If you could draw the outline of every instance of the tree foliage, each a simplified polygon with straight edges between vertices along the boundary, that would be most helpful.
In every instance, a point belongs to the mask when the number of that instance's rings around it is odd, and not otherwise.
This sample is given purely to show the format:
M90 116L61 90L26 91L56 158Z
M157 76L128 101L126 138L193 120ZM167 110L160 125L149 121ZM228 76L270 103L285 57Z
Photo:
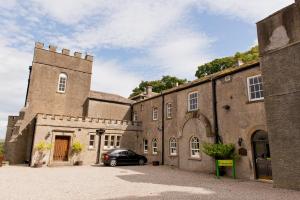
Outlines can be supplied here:
M248 51L242 53L238 52L233 56L232 56L216 59L210 62L203 65L199 66L196 72L195 76L199 78L218 72L227 68L229 68L237 65L237 63L240 59L243 63L247 63L251 62L256 61L259 59L259 55L258 46L254 46L256 47L253 47Z
M145 92L146 87L148 86L152 86L152 91L158 93L162 92L161 91L175 87L178 82L179 85L187 82L187 80L185 79L180 79L176 77L172 76L163 76L161 80L147 81L141 81L141 83L137 87L133 89L131 94L130 97L136 96L137 95L143 92Z

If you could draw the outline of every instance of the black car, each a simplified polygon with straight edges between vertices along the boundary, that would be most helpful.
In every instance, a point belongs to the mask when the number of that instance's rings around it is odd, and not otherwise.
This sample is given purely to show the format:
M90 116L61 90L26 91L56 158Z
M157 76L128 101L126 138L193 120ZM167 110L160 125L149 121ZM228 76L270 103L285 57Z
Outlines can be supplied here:
M144 165L146 162L147 164L147 159L145 156L139 155L132 151L127 149L112 149L102 155L102 163L103 161L104 165L108 165L113 167L117 165Z

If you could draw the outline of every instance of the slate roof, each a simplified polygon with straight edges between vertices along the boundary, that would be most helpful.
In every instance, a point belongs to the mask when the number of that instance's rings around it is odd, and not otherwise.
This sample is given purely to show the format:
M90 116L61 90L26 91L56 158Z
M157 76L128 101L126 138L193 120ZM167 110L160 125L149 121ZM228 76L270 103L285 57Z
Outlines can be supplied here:
M128 99L119 95L108 93L96 91L90 91L89 94L89 99L102 101L111 102L126 104L131 104L135 102L135 101Z
M146 98L142 100L136 101L136 103L149 100L160 96L164 94L168 94L171 93L191 87L194 85L198 85L206 82L210 82L211 80L216 79L232 74L236 73L243 70L257 66L259 66L260 63L258 61L254 61L240 66L237 66L225 69L216 73L200 78L193 81L187 82L189 83L182 84L176 87L174 87L170 89L162 91L163 92L156 95L151 96L153 97Z

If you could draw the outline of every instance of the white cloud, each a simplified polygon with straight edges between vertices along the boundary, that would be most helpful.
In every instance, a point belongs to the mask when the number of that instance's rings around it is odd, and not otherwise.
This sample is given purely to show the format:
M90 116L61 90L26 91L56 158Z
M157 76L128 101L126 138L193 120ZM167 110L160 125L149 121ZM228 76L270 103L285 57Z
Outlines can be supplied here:
M229 0L201 0L197 2L201 9L207 9L211 12L218 15L224 15L236 18L239 18L245 21L250 23L254 23L259 20L260 20L278 10L290 4L294 3L294 0L275 0L277 1L271 0Z
M140 83L140 79L132 73L125 71L121 68L121 64L116 61L108 61L97 59L94 64L93 68L92 87L93 90L100 91L122 95L122 96L127 97L129 96L129 92Z
M150 50L149 61L151 62L158 63L164 69L167 74L175 75L184 78L184 77L193 78L196 70L199 65L210 60L211 56L208 50L211 44L211 43L215 41L204 34L191 32L181 31L175 32L172 34L168 35L162 43L156 47Z
M8 115L18 114L18 112L22 107L24 103L27 83L28 73L28 66L31 65L32 58L32 54L23 51L8 47L3 44L7 43L0 38L0 84L1 85L0 90L1 97L0 100L0 110L0 138L5 137L6 125Z
M158 36L165 33L172 28L183 22L182 18L183 18L187 4L180 1L175 1L179 3L167 1L134 1L113 1L119 3L112 4L106 3L106 8L108 9L101 17L101 21L95 23L94 26L86 27L84 26L70 37L62 37L57 41L68 44L74 43L78 46L86 48L108 47L135 48L141 48L154 42L155 43Z

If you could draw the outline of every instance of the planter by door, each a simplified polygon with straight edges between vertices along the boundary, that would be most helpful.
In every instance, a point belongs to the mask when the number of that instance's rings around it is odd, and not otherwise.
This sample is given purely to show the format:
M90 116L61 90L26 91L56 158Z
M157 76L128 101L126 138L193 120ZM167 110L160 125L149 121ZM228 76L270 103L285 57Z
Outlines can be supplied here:
M54 153L53 158L54 161L68 161L69 150L70 138L69 136L56 136L55 139Z
M4 159L4 156L0 155L0 167L2 167L2 163Z
M254 162L256 173L256 178L259 179L267 179L271 180L272 178L272 172L271 161L268 137L267 133L264 131L258 131L256 132L255 132L252 138L253 153L254 157Z

